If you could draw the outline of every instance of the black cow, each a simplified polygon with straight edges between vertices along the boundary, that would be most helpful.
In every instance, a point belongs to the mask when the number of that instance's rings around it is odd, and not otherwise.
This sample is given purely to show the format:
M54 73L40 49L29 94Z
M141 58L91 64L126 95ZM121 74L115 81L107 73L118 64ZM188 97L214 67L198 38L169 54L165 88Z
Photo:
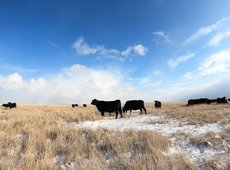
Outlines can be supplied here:
M230 98L227 100L230 101Z
M13 109L11 108L16 108L16 103L7 102L9 103L5 104L2 104L2 107L8 108Z
M226 98L227 97L223 97L221 98L217 98L216 102L217 100L217 104L227 104L228 102Z
M120 100L108 101L102 101L95 99L93 99L91 103L91 104L96 106L98 110L99 111L100 111L102 116L104 116L104 113L107 112L109 113L114 112L116 113L116 117L115 117L117 120L118 114L119 111L122 119L123 115L122 117L121 105L121 101Z
M74 107L78 107L78 104L72 104L73 109Z
M188 105L187 103L188 106L196 104L208 104L209 100L206 98L202 98L198 99L192 99L188 100Z
M87 107L87 105L85 104L83 104L83 107Z
M144 109L146 115L146 109L144 105L144 101L142 100L130 100L126 102L123 108L123 112L128 112L126 111L130 110L130 114L132 110L136 110L140 109L141 112L139 113L142 114L142 109Z
M159 101L154 101L155 103L155 108L161 108L161 102Z

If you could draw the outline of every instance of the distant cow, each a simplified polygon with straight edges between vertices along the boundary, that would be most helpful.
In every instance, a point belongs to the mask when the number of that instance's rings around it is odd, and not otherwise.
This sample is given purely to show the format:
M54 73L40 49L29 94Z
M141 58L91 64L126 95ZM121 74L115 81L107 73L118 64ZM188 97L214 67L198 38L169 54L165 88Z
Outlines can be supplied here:
M227 97L223 97L221 98L217 98L216 102L217 100L217 104L227 104L228 102L226 98Z
M91 104L96 106L98 110L99 111L100 111L102 116L104 116L104 113L107 112L109 113L114 112L116 113L116 117L115 117L117 120L118 114L119 111L122 119L121 103L121 101L120 100L108 101L102 101L95 99L93 99L91 103Z
M87 105L85 104L83 104L83 107L87 107Z
M78 104L72 104L72 108L77 107L78 107Z
M208 99L206 98L202 98L198 99L192 99L188 100L188 106L198 104L208 104Z
M131 114L132 109L133 110L138 110L139 108L141 112L139 113L142 114L142 108L145 112L146 115L146 109L144 105L144 101L142 100L130 100L126 102L123 108L123 112L127 112L129 110Z
M159 101L154 101L155 103L155 108L161 108L161 102Z
M2 107L8 108L13 109L11 108L16 108L16 103L7 102L9 103L5 104L2 104Z
M227 100L230 101L230 98Z

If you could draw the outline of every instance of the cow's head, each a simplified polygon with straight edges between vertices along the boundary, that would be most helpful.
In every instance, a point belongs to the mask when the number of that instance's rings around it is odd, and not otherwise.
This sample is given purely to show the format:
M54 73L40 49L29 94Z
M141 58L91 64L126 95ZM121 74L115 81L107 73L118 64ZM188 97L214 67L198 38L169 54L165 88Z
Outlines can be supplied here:
M127 108L126 107L122 107L124 108L122 109L125 114L127 112Z
M91 103L93 105L97 105L98 101L97 99L93 99Z

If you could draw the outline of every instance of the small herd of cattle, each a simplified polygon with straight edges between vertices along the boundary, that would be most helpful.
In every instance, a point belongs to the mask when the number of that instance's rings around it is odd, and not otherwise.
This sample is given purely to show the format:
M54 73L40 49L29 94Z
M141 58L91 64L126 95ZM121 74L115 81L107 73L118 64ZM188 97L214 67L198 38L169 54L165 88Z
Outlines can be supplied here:
M211 99L206 98L192 99L188 100L188 102L187 106L189 106L197 104L209 104L213 103L220 104L227 104L230 99L226 99L226 97L221 97L223 98Z
M123 117L122 115L121 102L120 100L108 101L102 101L95 99L93 99L91 103L91 104L96 106L99 112L101 112L101 114L103 117L105 112L111 113L114 112L116 113L116 117L115 117L117 120L118 114L119 112L120 114L121 119ZM130 114L132 110L140 110L140 114L142 114L142 108L145 112L145 114L147 113L144 105L144 101L142 100L130 100L126 102L123 108L123 112L131 111L130 112Z
M16 108L16 103L9 102L5 104L2 104L2 107L8 108L13 109L11 108Z
M122 111L125 113L125 112L130 111L130 114L132 110L140 110L140 114L142 114L142 108L145 112L145 114L147 113L146 109L144 105L144 101L142 100L130 100L126 102L122 110L121 106L121 101L119 100L109 101L105 101L94 99L93 99L91 103L91 104L96 106L99 112L101 112L101 114L103 117L105 112L111 113L114 112L116 113L116 117L115 117L117 120L118 114L119 112L121 117L122 117ZM209 104L213 103L222 104L227 104L230 99L226 99L226 97L221 97L223 98L211 99L206 98L192 99L188 100L188 102L187 106L189 106L199 104ZM5 104L2 104L2 107L8 108L13 109L11 108L16 108L16 103L9 102ZM155 103L155 108L161 108L161 102L159 101L154 101ZM76 104L72 104L72 108L77 107L80 105ZM83 103L83 107L87 107L87 105Z

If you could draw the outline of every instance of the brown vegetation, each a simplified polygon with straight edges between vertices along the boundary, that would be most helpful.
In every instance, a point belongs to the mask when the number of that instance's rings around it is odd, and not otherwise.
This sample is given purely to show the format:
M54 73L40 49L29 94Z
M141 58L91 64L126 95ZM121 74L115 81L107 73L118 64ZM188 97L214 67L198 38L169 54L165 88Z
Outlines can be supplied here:
M99 112L92 106L85 108L75 108L65 105L19 105L17 109L5 109L1 108L0 113L0 169L80 169L171 169L198 169L184 154L167 154L167 150L171 147L171 143L169 139L159 133L151 131L137 131L133 130L119 131L115 131L103 129L92 130L88 129L77 129L71 124L81 121L102 119ZM180 120L184 119L192 124L223 121L223 116L229 116L228 110L219 112L219 106L212 107L208 112L208 107L202 106L188 108L180 105L175 105L168 104L167 106L163 106L162 110L156 110L150 105L147 106L148 114L163 114L168 116L172 116ZM193 140L198 144L205 144L205 140L202 138ZM212 134L208 135L210 140L214 138ZM212 163L207 163L207 167L211 167ZM215 116L204 116L211 113ZM229 138L222 134L223 138ZM230 130L226 127L226 131Z

